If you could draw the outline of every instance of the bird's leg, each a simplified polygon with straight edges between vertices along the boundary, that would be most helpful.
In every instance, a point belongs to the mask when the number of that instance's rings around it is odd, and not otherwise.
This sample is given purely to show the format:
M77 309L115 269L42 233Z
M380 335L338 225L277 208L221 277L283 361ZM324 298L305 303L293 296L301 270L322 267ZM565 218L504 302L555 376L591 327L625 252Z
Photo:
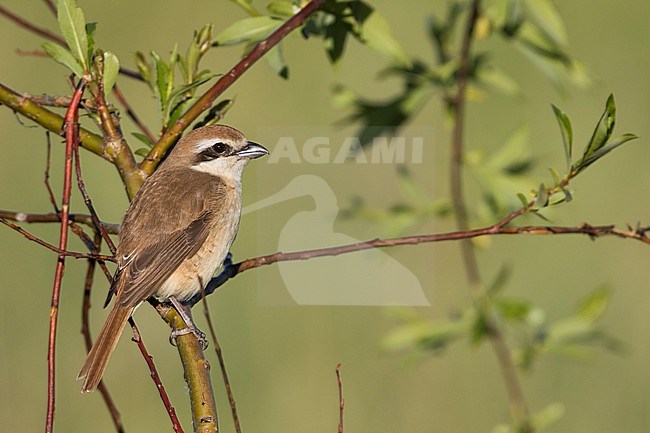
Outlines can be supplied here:
M170 301L181 317L186 325L186 328L179 330L172 330L169 339L171 344L175 346L176 337L187 334L191 332L196 336L200 343L203 350L205 350L208 346L208 341L205 334L198 329L192 320L190 310L187 308L173 296L169 298Z

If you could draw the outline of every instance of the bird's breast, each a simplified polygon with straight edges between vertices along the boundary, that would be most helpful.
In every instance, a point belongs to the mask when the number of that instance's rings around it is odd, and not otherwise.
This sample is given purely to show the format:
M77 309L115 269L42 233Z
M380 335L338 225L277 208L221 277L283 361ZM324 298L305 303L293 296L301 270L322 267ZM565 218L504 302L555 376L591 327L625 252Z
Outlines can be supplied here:
M168 278L155 295L158 299L163 300L173 296L182 301L187 300L202 290L222 264L235 238L239 224L241 205L235 203L226 210L221 212L211 223L211 229L205 241L193 256L183 261L176 271Z

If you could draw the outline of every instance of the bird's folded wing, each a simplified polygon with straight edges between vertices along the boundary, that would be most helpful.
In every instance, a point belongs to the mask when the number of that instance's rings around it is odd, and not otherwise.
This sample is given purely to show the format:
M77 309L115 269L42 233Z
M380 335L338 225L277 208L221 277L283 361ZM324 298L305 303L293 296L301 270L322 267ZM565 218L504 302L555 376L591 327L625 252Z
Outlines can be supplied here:
M136 306L154 294L181 264L185 260L193 256L205 242L209 232L208 222L210 213L205 211L201 216L193 221L185 228L167 234L154 241L137 253L134 256L119 274L120 281L116 282L118 297L117 301L123 306Z

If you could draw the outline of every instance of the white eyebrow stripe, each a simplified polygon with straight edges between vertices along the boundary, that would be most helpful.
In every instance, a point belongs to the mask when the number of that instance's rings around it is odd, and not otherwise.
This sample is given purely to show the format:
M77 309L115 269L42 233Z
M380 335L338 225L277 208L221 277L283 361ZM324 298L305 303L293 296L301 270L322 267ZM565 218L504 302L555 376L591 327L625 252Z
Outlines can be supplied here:
M196 153L199 153L210 147L211 147L218 143L222 143L230 147L232 147L232 146L228 140L215 138L206 138L196 143Z
M204 139L198 142L195 147L197 152L198 153L206 149L211 147L219 141L219 140L213 138L211 139Z

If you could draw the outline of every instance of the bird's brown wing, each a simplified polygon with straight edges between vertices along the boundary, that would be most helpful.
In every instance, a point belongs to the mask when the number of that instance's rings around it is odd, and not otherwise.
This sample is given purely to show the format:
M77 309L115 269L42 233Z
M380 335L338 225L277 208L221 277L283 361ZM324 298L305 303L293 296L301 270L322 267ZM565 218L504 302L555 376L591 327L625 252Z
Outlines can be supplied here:
M185 259L192 257L202 245L208 236L209 230L208 223L210 219L210 212L204 212L186 227L164 235L137 252L119 272L114 283L117 291L117 302L124 307L135 307L154 294L157 289L166 281Z

